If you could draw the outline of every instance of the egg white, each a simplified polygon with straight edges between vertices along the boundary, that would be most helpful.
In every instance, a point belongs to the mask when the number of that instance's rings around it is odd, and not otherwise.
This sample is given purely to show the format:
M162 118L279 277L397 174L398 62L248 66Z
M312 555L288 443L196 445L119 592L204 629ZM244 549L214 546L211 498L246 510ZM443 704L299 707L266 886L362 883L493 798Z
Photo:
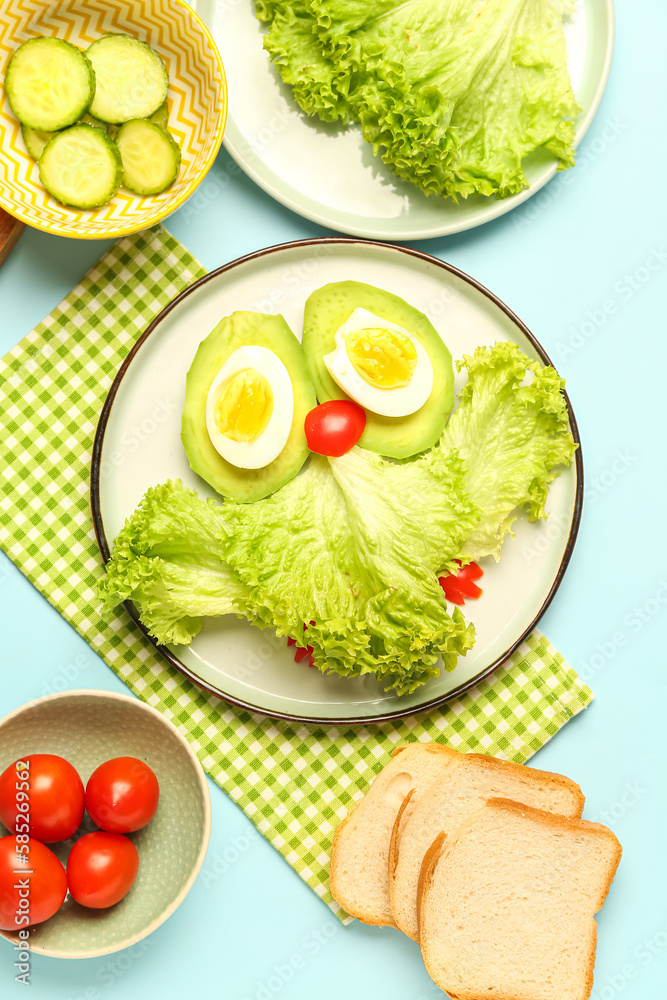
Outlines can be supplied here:
M206 426L211 443L220 456L237 468L250 470L263 468L275 460L285 447L291 431L294 411L294 392L289 372L278 356L268 348L252 345L248 345L238 349L229 356L214 378L208 391L206 407ZM254 369L266 378L273 395L273 409L266 428L253 442L234 441L219 432L215 421L215 407L225 383L238 372L246 369Z
M414 413L422 407L432 393L434 376L431 360L424 346L409 331L362 308L357 308L335 333L335 350L323 357L324 364L337 385L349 396L364 408L380 415L392 417L402 417ZM357 371L347 353L345 340L348 335L368 328L383 329L399 332L407 337L415 348L417 356L414 373L408 385L384 389L369 384Z

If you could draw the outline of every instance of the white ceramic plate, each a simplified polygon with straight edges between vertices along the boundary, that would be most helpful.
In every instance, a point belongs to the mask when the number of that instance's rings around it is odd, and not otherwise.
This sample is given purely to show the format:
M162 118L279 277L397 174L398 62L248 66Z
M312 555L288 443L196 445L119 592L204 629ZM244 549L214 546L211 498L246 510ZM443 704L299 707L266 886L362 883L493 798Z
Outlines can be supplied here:
M120 371L110 391L99 423L93 456L93 512L102 554L107 558L110 544L147 489L176 476L201 494L219 500L218 495L191 471L179 437L186 374L198 345L222 317L238 309L281 313L300 338L305 300L313 290L327 283L351 278L393 291L427 314L444 337L455 359L498 340L513 340L530 356L548 364L548 359L528 330L498 299L467 276L435 258L405 248L340 238L293 243L257 252L210 273L175 299L146 331ZM384 692L372 677L339 679L296 664L284 640L232 616L208 621L191 646L163 649L168 659L197 683L232 702L269 715L312 721L365 721L410 714L431 705L447 701L492 671L528 634L552 598L569 561L579 522L584 483L580 450L576 462L552 484L548 499L549 521L533 523L519 516L515 538L505 541L501 562L484 559L483 598L466 603L464 614L476 625L477 641L451 674L443 672L409 697ZM573 433L578 441L576 425L571 413ZM456 392L464 381L458 376Z
M466 230L503 215L540 190L557 173L553 156L536 154L525 166L530 187L514 197L503 199L474 197L456 206L445 199L429 198L409 183L399 180L366 145L357 126L343 128L307 118L298 108L287 85L283 84L262 46L263 27L254 15L254 0L193 0L192 4L212 32L220 50L229 82L229 111L223 145L239 165L259 186L290 209L320 224L351 235L392 240L431 238ZM596 113L608 79L614 44L614 0L578 0L577 12L567 23L568 60L573 87L582 112L577 122L576 143L581 140Z

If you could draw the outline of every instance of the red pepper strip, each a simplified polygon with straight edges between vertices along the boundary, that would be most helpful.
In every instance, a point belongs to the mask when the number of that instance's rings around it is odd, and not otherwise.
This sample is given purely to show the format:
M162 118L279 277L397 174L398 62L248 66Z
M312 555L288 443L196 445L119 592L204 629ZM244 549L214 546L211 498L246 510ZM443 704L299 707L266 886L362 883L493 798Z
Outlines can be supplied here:
M460 569L456 573L438 579L445 593L445 597L449 602L459 605L463 605L466 598L478 599L484 591L472 581L483 576L483 570L474 562Z
M474 581L482 577L484 571L474 562L473 561L458 571L457 576L458 580Z
M300 646L295 650L294 658L297 663L301 662L308 656L308 667L314 667L313 648L312 646L304 647ZM288 636L287 642L288 646L296 646L296 640ZM308 629L305 623L303 627L304 632ZM316 625L315 621L310 621L310 625Z
M439 578L439 582L445 594L446 600L457 605L462 605L465 603L464 596L456 585L456 575L451 575L449 576Z
M457 575L454 579L455 585L457 589L464 597L469 598L478 599L483 592L481 588L477 586L473 581L464 579Z

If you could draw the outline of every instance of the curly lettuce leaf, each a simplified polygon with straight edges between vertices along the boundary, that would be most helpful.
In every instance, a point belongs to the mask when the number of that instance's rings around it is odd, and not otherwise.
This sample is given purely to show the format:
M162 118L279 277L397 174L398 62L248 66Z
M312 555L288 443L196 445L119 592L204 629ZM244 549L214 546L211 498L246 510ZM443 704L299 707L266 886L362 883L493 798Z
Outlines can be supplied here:
M351 119L351 110L347 95L349 77L346 71L339 72L336 66L325 56L313 30L314 20L300 0L292 0L292 3L272 4L270 28L264 38L264 45L284 81L292 86L297 104L310 116L316 116L326 122L348 123ZM265 5L262 12L263 19L268 19Z
M363 608L375 660L390 672L391 684L400 693L407 693L438 673L438 661L441 656L446 670L454 669L459 655L464 655L474 640L474 627L466 625L458 609L449 614L437 576L438 568L453 555L480 516L465 491L462 463L454 452L448 455L433 450L406 462L393 462L357 448L340 458L330 460L332 471L344 494L359 558L372 580L375 593ZM401 667L408 682L399 676Z
M413 0L351 34L349 51L342 57L349 67L364 65L369 71L369 78L360 90L356 110L365 138L400 177L418 184L425 192L465 198L472 194L511 196L527 186L522 160L540 147L557 157L561 170L573 164L574 118L578 111L568 73L562 15L551 0L489 0L483 4L452 0L435 4L430 0ZM328 32L337 32L336 24Z
M249 618L312 647L316 667L345 677L373 673L386 688L393 687L400 694L411 692L437 674L441 655L448 670L471 647L474 633L457 610L450 616L435 573L445 552L453 556L479 516L465 494L462 465L455 455L431 454L409 463L396 463L356 448L343 457L329 460L313 455L308 469L272 496L253 505L227 505L226 559L251 592L243 607Z
M413 0L380 0L372 5L354 0L294 0L277 11L265 43L285 81L294 85L297 102L309 114L318 114L327 121L359 120L365 138L397 175L418 185L428 194L465 198L473 194L509 196L528 186L522 161L539 149L555 157L561 170L573 165L574 118L578 111L568 73L563 21L566 5L560 0Z
M356 555L347 523L347 513L343 496L332 475L326 459L313 455L306 469L274 494L253 504L236 504L229 501L225 506L225 526L219 537L225 547L225 558L234 571L238 573L249 589L244 604L245 613L265 625L272 624L278 632L302 640L304 623L314 618L336 624L344 631L353 620L357 590L351 576L356 570Z
M255 0L254 6L257 18L261 21L270 23L278 10L282 9L284 5L282 0Z
M465 356L456 366L468 371L468 380L458 396L458 402L437 447L446 453L454 449L465 462L466 486L475 505L482 513L481 519L462 546L461 554L468 562L491 554L498 561L503 540L511 528L519 509L524 509L531 521L543 518L549 485L572 460L576 447L572 436L563 388L564 382L554 369L531 361L514 342L501 342L492 347L479 347L472 356Z
M219 616L237 612L236 604L246 597L246 589L224 560L219 535L225 528L222 509L210 500L203 500L176 479L149 490L114 542L112 555L98 591L106 605L113 608L127 600L134 602L139 611L141 622L161 644L189 644L200 630L203 617Z
M143 623L160 643L187 644L200 629L203 617L234 613L312 647L317 668L344 676L374 674L383 686L408 694L440 671L440 656L449 671L473 644L474 632L457 609L450 616L435 570L458 550L480 516L465 492L463 465L456 455L434 450L409 462L394 462L357 448L341 458L328 460L314 454L305 470L273 495L253 504L216 503L202 499L175 480L149 491L116 540L99 593L110 607L129 599L137 605Z
M456 452L433 449L407 460L394 461L356 447L342 457L329 459L332 472L345 497L348 514L355 537L356 549L365 566L372 568L376 589L380 587L410 588L416 565L433 575L455 556L461 544L479 520L480 512L471 500L468 492L464 465Z

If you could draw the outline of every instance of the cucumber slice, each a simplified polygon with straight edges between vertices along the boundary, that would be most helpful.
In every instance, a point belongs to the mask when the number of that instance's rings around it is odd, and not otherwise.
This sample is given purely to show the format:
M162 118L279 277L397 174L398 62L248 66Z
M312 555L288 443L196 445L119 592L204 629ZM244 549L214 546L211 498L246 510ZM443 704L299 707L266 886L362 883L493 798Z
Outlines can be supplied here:
M100 119L95 118L89 114L84 114L79 121L79 124L84 123L103 130L107 132L107 127L106 123L99 120Z
M149 120L153 122L166 131L168 123L168 104L166 100L153 114L149 116Z
M22 136L28 152L35 160L39 160L44 149L50 140L58 132L46 132L33 129L28 126L22 124L21 127ZM78 124L85 123L97 128L107 131L107 127L105 123L101 122L86 113L79 121Z
M94 208L105 204L115 196L122 180L122 165L119 152L114 142L101 129L85 124L79 124L57 134L49 141L39 161L40 178L44 186L50 194L64 205L82 209Z
M119 129L115 140L122 160L124 185L132 192L139 195L153 195L162 192L176 179L179 171L181 158L180 149L174 138L156 124L145 119L138 119L126 123Z
M39 131L50 132L63 129L75 123L88 109L95 91L95 73L86 55L73 45L61 39L43 36L38 36L25 42L15 50L8 64L4 86L11 109L22 124Z
M94 98L90 106L90 114L107 123L118 124L135 119L147 117L154 113L165 100L169 82L166 66L158 54L144 42L125 34L107 34L91 44L86 53L94 69L96 78L96 89Z
M46 132L33 129L26 125L22 124L21 129L22 136L28 152L35 160L39 160L44 149L52 137L58 133L54 132Z
M147 120L153 122L166 131L168 123L168 104L166 100ZM121 126L114 124L106 125L108 134L115 139Z

